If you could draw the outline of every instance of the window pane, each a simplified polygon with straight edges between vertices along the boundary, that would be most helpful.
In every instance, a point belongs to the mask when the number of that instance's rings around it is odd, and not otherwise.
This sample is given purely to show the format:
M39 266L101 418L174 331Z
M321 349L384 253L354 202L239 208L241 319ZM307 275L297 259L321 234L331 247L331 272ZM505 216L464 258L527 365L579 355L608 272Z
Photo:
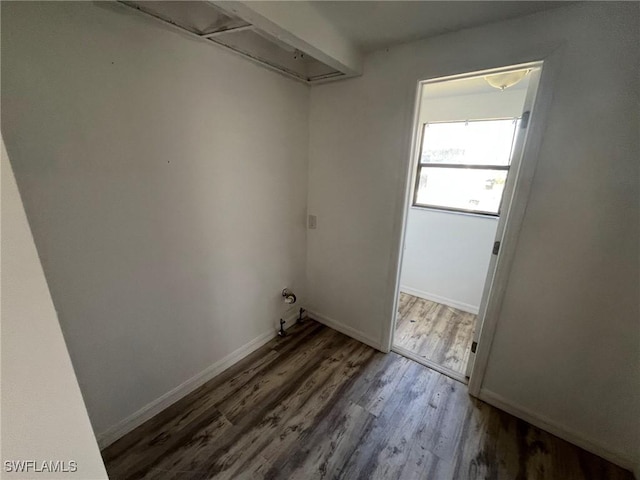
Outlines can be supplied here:
M427 124L423 127L424 132L421 156L421 163L445 163L487 165L509 165L516 123L512 118L507 120L498 120Z
M416 203L422 205L494 213L498 213L501 199L507 175L507 170L421 167Z

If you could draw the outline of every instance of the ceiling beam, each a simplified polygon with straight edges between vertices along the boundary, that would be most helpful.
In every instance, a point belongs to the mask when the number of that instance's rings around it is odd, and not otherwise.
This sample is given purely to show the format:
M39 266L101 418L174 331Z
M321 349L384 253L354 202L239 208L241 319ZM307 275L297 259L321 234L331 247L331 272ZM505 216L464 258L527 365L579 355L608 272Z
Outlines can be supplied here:
M295 8L288 8L292 5L288 2L276 2L210 1L214 5L231 14L237 16L266 33L287 44L311 56L348 76L356 76L362 74L363 56L356 46L336 30L334 26L318 13L309 2L295 2Z

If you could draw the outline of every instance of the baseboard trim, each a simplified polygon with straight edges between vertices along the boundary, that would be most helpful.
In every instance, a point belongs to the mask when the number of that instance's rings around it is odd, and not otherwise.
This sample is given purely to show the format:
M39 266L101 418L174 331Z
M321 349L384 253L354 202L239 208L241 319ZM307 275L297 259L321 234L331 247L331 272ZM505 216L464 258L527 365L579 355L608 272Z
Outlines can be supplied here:
M479 312L479 306L476 306L462 302L457 301L449 298L426 292L405 286L401 286L400 291L417 297L449 306L453 308L477 315Z
M277 336L277 330L266 332L240 347L155 400L144 406L115 425L100 433L96 437L100 450L105 448L181 399L264 345ZM298 312L290 313L285 319L285 329L291 328L298 316Z
M627 470L634 471L635 460L622 453L613 451L606 447L592 440L587 438L582 434L576 431L569 429L546 417L538 414L524 407L515 404L500 395L483 388L479 392L478 398L493 406L525 421L562 439L609 461Z
M328 327L346 335L367 345L368 345L377 350L382 351L381 344L379 339L374 339L368 335L343 323L315 311L307 310L307 315L311 318Z

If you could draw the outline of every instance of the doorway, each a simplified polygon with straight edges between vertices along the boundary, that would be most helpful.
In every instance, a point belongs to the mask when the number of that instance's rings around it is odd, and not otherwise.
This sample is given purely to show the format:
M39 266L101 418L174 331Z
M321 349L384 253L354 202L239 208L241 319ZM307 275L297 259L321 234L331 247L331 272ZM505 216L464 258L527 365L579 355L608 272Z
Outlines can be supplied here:
M541 72L541 62L421 82L419 86L411 168L410 197L406 210L392 345L392 350L466 384L474 360L477 342L484 320L507 214L514 194L529 120Z

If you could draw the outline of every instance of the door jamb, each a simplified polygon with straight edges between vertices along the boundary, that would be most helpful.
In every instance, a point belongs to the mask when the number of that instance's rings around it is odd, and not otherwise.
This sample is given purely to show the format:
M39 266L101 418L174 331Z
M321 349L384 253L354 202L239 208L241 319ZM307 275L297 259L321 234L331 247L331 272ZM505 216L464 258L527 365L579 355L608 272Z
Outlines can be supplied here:
M419 143L417 124L419 120L421 97L421 85L449 80L465 78L491 73L497 73L531 65L542 68L533 108L525 138L525 144L515 181L513 195L505 220L500 253L496 261L491 287L486 294L486 308L476 351L475 360L468 385L469 393L473 396L478 397L483 382L496 329L520 232L526 209L548 115L552 100L552 87L559 68L560 52L556 50L545 58L511 65L507 67L493 68L454 75L435 77L417 82L414 101L410 154L404 187L403 208L401 214L399 251L396 257L394 295L392 302L392 315L388 331L383 331L381 346L383 351L387 352L391 351L396 325L400 286L400 276L403 257L407 222L411 191L415 178L416 149Z

